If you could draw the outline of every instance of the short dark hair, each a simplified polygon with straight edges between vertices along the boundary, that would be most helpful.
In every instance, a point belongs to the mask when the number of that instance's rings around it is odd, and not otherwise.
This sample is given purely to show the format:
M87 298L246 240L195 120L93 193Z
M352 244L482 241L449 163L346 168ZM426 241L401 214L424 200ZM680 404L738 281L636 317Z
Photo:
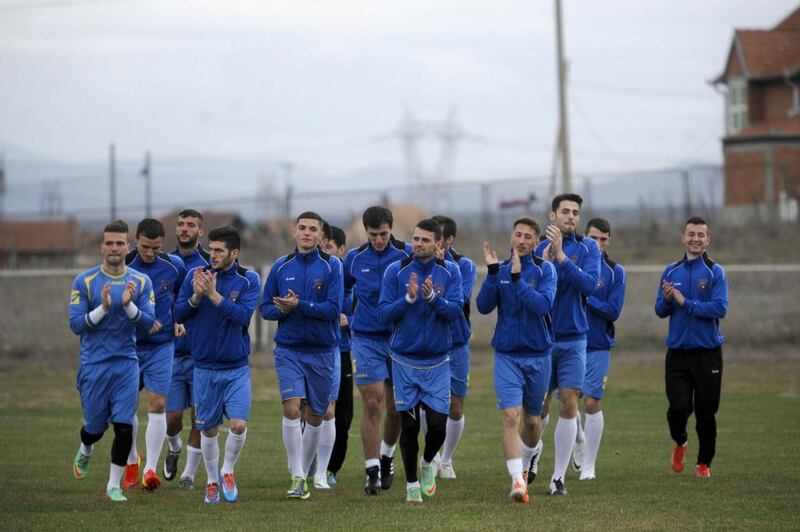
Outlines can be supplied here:
M324 238L328 240L330 240L331 236L331 228L330 224L326 221L323 220L322 225L322 233Z
M165 230L163 225L159 220L151 218L145 218L139 222L136 231L136 236L137 240L141 235L149 239L154 239L165 236Z
M392 213L388 208L381 206L371 206L365 210L362 216L362 222L365 229L370 227L377 228L385 223L389 225L390 229L393 225L393 217Z
M688 219L684 224L684 228L690 224L697 225L704 225L708 226L708 224L702 217L698 216L693 216Z
M533 229L536 235L541 235L541 230L540 226L536 220L531 217L527 217L522 217L515 220L512 226L512 229L516 227L519 224L523 224L527 225Z
M441 225L435 220L431 218L427 218L419 221L416 225L417 228L434 233L435 239L437 241L441 240L442 232Z
M103 231L105 234L106 232L113 233L123 233L127 234L129 230L128 224L124 220L118 219L113 221L106 225Z
M329 240L335 242L338 248L346 245L346 235L344 231L340 227L334 226L330 226L330 235Z
M297 216L295 223L298 223L302 219L311 219L319 221L321 226L324 226L325 222L321 216L317 213L312 211L306 211Z
M583 199L580 195L572 193L565 193L557 195L553 198L551 206L552 211L556 212L561 202L566 201L571 201L576 202L579 206L582 206Z
M198 211L194 209L188 208L190 209L185 209L179 212L178 215L179 218L186 217L190 217L197 218L200 222L202 226L203 218L202 214Z
M600 231L604 233L611 234L611 226L609 221L603 218L597 217L598 218L593 218L587 222L586 228L585 232L588 233L591 227L593 227Z
M442 232L442 236L446 239L450 237L450 236L455 237L457 232L457 226L455 221L450 217L443 215L436 215L431 218L441 225Z
M213 229L208 233L208 238L209 242L217 241L225 243L226 247L228 251L239 250L241 245L241 240L238 231L233 226L227 225L229 226L224 226Z

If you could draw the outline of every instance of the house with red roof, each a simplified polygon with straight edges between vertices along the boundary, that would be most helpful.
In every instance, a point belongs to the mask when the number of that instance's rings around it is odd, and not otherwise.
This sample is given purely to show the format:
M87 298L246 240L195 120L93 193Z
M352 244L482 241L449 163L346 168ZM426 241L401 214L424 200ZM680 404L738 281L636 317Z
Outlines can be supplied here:
M61 220L22 221L0 220L0 269L47 268L68 268L74 266L80 247L79 225L75 219Z

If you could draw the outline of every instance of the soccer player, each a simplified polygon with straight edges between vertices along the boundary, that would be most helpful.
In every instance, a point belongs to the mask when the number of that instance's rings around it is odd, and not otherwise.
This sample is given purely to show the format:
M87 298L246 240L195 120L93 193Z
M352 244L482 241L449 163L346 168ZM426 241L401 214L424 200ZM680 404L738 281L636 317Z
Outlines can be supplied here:
M585 428L581 426L580 413L577 418L578 434L573 452L573 466L580 473L579 480L591 480L595 478L596 460L604 428L604 421L601 402L604 395L609 371L610 351L615 345L615 332L614 323L620 316L624 300L626 281L625 272L622 266L612 261L608 256L607 249L611 241L611 227L609 222L602 218L593 218L587 223L585 236L595 241L602 252L602 263L600 280L594 294L587 298L587 315L589 327L587 338L586 371L582 390L585 406Z
M666 392L669 403L667 418L672 439L675 443L671 458L672 468L677 473L683 472L688 445L687 420L694 411L699 445L695 473L698 478L711 478L710 468L716 449L716 414L719 405L721 389L723 337L719 329L719 321L726 316L728 305L728 287L724 269L708 257L707 249L711 242L711 231L706 221L699 217L692 217L685 223L682 240L686 250L683 259L667 266L662 276L655 307L656 314L661 318L669 317L665 371Z
M138 225L136 231L136 248L126 256L126 264L149 277L154 287L155 295L156 321L149 333L140 331L137 335L137 355L139 360L140 386L147 390L148 420L145 439L146 443L146 463L142 480L142 489L153 490L159 487L161 482L156 472L159 459L166 435L167 425L165 410L170 384L174 353L174 339L185 331L173 321L173 305L186 274L185 266L181 260L162 252L165 235L164 225L158 220L146 217ZM133 439L126 469L124 485L125 490L135 489L138 483L138 459L137 444L138 418L134 413L133 422Z
M550 391L559 390L559 420L554 433L555 446L554 469L548 492L554 495L567 495L564 480L577 434L577 418L579 394L584 380L586 361L586 336L588 329L585 300L595 292L600 274L601 253L596 243L577 234L582 199L579 195L566 193L553 198L549 215L552 224L545 229L546 240L542 241L536 249L536 255L552 262L556 268L558 280L556 297L552 313L555 342L552 351L552 365ZM528 475L529 482L535 478L541 453L539 446L530 464ZM545 415L549 410L549 397L543 409Z
M249 325L259 296L260 280L256 272L241 267L238 262L241 244L239 233L232 227L226 226L211 230L208 235L211 260L211 267L197 267L188 273L181 289L175 309L176 319L182 322L191 317L192 325L190 351L195 363L193 389L196 412L195 424L201 432L201 450L208 478L204 501L208 503L220 503L219 487L221 475L222 495L226 502L235 502L238 498L238 489L234 475L234 468L245 444L251 401L251 382L248 361L250 350ZM219 426L223 421L223 414L229 418L229 434L226 440L223 465L219 470Z
M393 457L396 443L400 435L401 421L396 409L391 381L391 363L389 341L392 328L376 319L382 280L386 269L393 262L411 257L412 253L409 245L394 238L392 234L393 216L389 209L379 206L373 206L366 209L362 216L362 222L368 236L368 242L347 252L344 263L345 298L353 301L353 318L351 324L351 343L355 381L362 398L363 410L361 433L367 478L364 490L367 495L378 495L381 489L389 489L393 480ZM385 402L386 415L381 438L381 410Z
M179 327L184 327L184 334L176 338L174 359L172 367L172 376L167 401L167 439L169 446L164 465L164 479L170 481L176 477L178 462L183 446L180 436L183 426L183 410L191 408L191 427L187 442L187 459L179 480L181 489L192 489L198 467L202 459L200 434L195 425L195 413L192 401L192 388L194 365L191 355L189 333L191 329L191 319L186 319ZM210 264L210 254L200 246L199 240L204 234L202 214L194 209L186 209L179 212L176 226L177 248L171 255L182 260L188 272L198 267L204 268Z
M113 425L115 434L111 450L111 465L105 498L115 502L127 501L121 490L120 484L132 442L132 420L136 410L139 379L139 370L136 349L136 331L149 332L155 321L155 297L150 278L125 265L125 256L128 251L128 224L118 219L104 228L100 249L103 260L102 264L77 276L72 285L68 315L71 331L80 336L81 352L77 382L84 419L80 434L81 444L73 463L73 474L79 481L87 477L95 443L100 440L110 421Z
M288 498L309 499L310 493L306 480L311 463L318 451L323 418L328 410L335 367L334 349L338 344L338 332L343 290L341 264L340 260L320 250L318 246L322 233L322 218L316 212L304 212L297 217L294 230L296 251L278 259L272 267L265 283L260 310L263 319L279 321L275 336L275 364L283 406L282 432L292 476L291 485L287 493ZM306 400L305 415L305 430L301 431L301 400ZM326 468L318 467L324 474Z
M483 252L489 272L475 301L479 312L487 315L497 308L497 321L492 341L495 350L494 367L494 381L498 407L501 411L503 422L503 449L508 472L512 478L511 500L518 502L528 502L529 498L524 466L531 460L541 436L541 409L550 384L552 338L549 314L553 305L558 277L553 264L533 255L541 231L537 222L531 218L523 217L515 221L510 239L512 247L511 259L500 264L496 253L484 241ZM520 416L523 424L520 430Z
M413 233L413 256L394 263L386 269L381 290L378 311L378 319L392 328L391 345L392 377L396 410L402 415L402 429L400 443L407 483L406 501L416 505L422 502L422 493L431 498L436 492L435 471L432 462L444 441L446 434L446 421L450 408L450 367L447 356L453 346L451 329L462 313L461 277L458 268L453 262L438 259L434 256L442 233L439 223L431 219L419 221ZM417 472L421 408L425 410L428 426L422 460L419 465L419 478Z
M475 263L470 259L458 253L453 246L457 230L456 222L449 216L438 215L431 218L441 225L442 235L442 248L445 260L453 262L458 266L461 275L463 304L462 314L452 328L454 348L449 356L451 375L451 393L450 410L446 425L446 434L438 472L441 478L453 480L456 476L452 463L453 455L458 447L465 425L464 409L465 399L468 391L470 364L469 340L471 336L470 309L471 295L477 276Z

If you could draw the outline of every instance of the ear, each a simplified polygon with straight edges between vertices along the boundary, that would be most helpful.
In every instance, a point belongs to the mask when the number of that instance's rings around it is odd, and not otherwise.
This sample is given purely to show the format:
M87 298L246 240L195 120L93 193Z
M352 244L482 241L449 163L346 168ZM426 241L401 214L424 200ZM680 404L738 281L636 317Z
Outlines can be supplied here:
M555 221L556 217L555 219L556 214L554 211L550 211L548 215L550 221Z

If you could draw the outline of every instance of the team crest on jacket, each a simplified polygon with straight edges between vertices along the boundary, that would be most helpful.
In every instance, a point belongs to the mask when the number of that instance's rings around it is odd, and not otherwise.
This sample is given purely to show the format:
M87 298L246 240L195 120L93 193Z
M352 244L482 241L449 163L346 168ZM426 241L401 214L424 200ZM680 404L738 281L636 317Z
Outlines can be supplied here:
M444 290L444 285L440 283L437 283L433 285L433 289L436 293L440 295L444 294L445 288Z
M231 291L229 295L229 298L233 301L235 302L238 297L239 293L239 291Z
M698 286L700 290L704 291L707 289L708 285L708 279L706 278L701 278L698 283Z
M317 292L321 292L323 290L324 286L324 280L320 278L319 279L315 279L313 283L314 290Z
M161 289L164 293L165 292L169 291L169 284L167 280L162 280L161 283Z

